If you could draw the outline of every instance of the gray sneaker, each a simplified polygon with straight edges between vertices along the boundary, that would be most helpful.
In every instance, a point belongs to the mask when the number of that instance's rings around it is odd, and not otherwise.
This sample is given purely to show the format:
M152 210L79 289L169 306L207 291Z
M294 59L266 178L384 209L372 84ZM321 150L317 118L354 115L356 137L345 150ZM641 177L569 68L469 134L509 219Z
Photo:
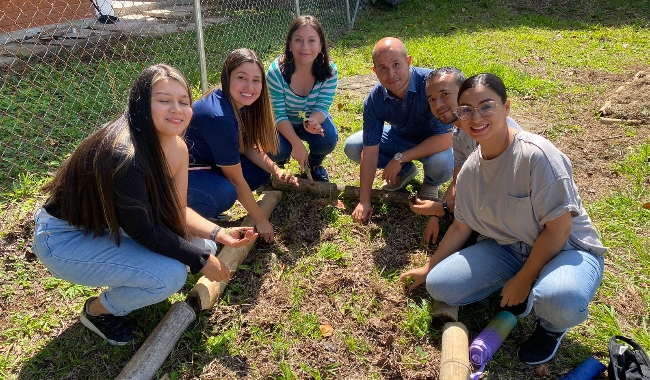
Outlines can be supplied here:
M418 192L417 196L419 199L432 200L438 200L439 187L434 185L427 184L423 184L419 191Z
M412 165L411 167L405 174L397 176L397 183L393 184L387 184L383 185L381 189L387 191L396 191L404 187L410 181L417 176L419 171L415 165Z

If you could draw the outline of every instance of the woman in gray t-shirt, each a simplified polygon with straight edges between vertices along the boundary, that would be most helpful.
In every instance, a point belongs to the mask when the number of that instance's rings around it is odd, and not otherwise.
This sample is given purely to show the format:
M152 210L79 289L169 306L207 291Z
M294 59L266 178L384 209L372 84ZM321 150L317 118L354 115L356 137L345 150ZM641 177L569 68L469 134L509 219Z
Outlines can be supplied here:
M518 357L527 364L538 364L551 360L568 329L587 319L588 306L602 279L604 267L603 256L606 250L583 207L572 177L572 168L568 158L543 137L508 127L506 120L510 107L504 83L494 74L480 74L466 79L459 91L459 106L456 112L464 132L479 143L479 147L468 158L458 176L454 223L448 230L438 249L425 266L404 272L400 279L413 278L412 289L426 282L426 289L433 298L454 305L465 305L485 298L501 289L501 307L523 318L534 308L539 318L534 332L519 346ZM460 250L473 229L481 234L478 244Z

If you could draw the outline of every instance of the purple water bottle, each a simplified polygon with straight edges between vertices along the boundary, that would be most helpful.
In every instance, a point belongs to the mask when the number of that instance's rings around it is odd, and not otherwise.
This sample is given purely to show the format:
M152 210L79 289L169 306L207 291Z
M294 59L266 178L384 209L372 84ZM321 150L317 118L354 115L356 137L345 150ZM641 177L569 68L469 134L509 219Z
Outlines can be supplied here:
M489 361L499 348L503 342L516 325L517 321L516 317L511 312L505 311L501 311L495 316L483 330L473 341L469 348L469 355L471 363L476 367L480 367L478 371L473 373L471 379L478 379L485 368L485 364Z
M592 357L588 357L585 361L566 375L559 380L590 380L595 379L599 375L606 370L605 365L596 359Z

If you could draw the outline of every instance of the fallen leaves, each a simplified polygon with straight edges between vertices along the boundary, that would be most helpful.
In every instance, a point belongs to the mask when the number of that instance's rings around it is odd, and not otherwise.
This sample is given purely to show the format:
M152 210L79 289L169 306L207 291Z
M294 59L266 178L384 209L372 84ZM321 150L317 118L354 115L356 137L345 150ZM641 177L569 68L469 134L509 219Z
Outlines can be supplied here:
M325 337L329 337L333 335L334 330L332 326L328 324L322 324L319 326L322 336Z

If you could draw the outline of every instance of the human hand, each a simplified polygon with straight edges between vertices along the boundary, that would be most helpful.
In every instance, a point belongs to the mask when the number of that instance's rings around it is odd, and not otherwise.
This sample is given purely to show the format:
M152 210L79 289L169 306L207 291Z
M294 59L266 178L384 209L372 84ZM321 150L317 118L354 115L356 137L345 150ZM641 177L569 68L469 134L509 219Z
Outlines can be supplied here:
M211 281L219 282L230 279L231 275L230 269L219 259L216 256L210 255L206 264L200 271L203 275Z
M232 247L239 247L247 245L251 241L258 237L258 233L255 232L254 227L239 227L237 228L230 228L222 229L223 233L219 233L220 240L224 245Z
M397 177L402 167L402 166L397 160L391 159L388 163L383 170L382 177L384 181L389 184L397 184Z
M273 226L268 219L264 219L262 220L256 221L256 228L259 235L265 242L270 243L274 241L274 235Z
M517 305L525 301L526 298L530 292L532 284L532 281L524 279L519 276L515 275L506 282L501 292L502 299L500 305L501 307Z
M407 271L401 274L399 279L401 283L403 283L409 293L420 285L424 283L429 272L429 269L426 265L421 267L415 268Z
M359 202L352 214L352 219L356 222L361 224L369 221L370 217L372 213L372 206L370 202Z
M409 201L409 206L412 211L419 214L424 215L439 215L439 210L443 212L441 203L430 200L425 200L417 198L416 197L415 201Z
M303 126L307 132L314 134L318 134L324 137L324 131L320 123L316 122L313 118L307 118L303 120Z
M298 163L300 167L300 171L303 172L307 168L308 162L308 152L304 144L301 141L292 147L291 155Z
M278 169L278 170L274 175L276 179L282 182L284 182L293 184L298 187L299 186L298 179L296 176L292 175L289 171L285 170L282 170Z
M426 245L432 244L437 245L437 242L440 226L439 227L440 218L436 216L432 216L427 223L423 235L423 244Z

